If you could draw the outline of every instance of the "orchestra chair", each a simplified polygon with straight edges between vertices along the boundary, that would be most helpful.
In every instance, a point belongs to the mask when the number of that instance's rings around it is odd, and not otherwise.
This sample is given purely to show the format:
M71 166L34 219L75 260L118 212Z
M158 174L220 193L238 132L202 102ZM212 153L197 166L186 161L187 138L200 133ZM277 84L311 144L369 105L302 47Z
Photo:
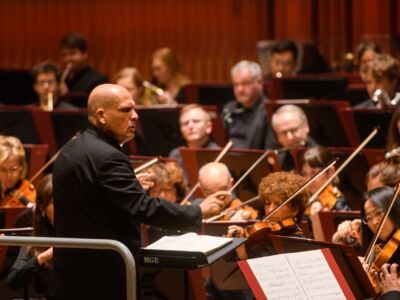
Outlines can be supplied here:
M368 148L372 148L383 149L386 145L386 141L388 130L392 115L395 109L395 107L389 109L369 108L344 108L340 110L345 120L346 124L355 123L358 134L361 140L365 139L372 131L375 127L379 127L379 130L377 134L367 145Z
M181 135L180 130L179 117L180 111L183 105L166 106L137 106L136 110L139 116L137 130L137 134L142 143L138 150L137 154L155 156L155 155L168 156L171 150L177 147L184 145L184 141ZM213 127L211 134L213 141L220 145L225 145L226 139L222 121L220 117L216 106L202 106L210 114Z
M351 119L348 120L343 118L341 113L342 109L350 108L348 101L322 100L296 99L294 100L284 100L268 101L264 104L271 119L273 114L280 106L289 104L298 106L302 108L308 120L310 131L310 135L318 144L335 147L356 147L360 142L355 124L351 122Z
M363 194L366 190L365 174L368 172L374 161L371 157L377 151L372 151L368 149L363 149L359 154L354 157L347 167L343 169L339 176L339 189L344 195L350 207L354 210L360 210L360 200ZM335 159L335 157L340 158L335 168L337 169L345 159L351 155L355 148L348 148L342 147L338 148L332 147L327 147L327 149ZM294 159L297 171L301 172L301 159L307 148L303 147L291 149L291 153ZM384 155L382 150L381 154L379 155Z
M267 155L238 186L235 191L236 196L243 201L250 199L257 195L258 191L258 185L262 178L273 172L276 172L281 170L276 154L271 150ZM216 149L190 148L185 148L181 147L180 151L183 161L184 166L190 185L193 186L198 182L198 171L200 167L207 163L215 160L221 151ZM232 149L226 153L220 162L224 163L230 171L235 183L261 155L266 151L251 149ZM198 188L194 194L194 197L202 197L201 191ZM256 209L260 209L259 204L255 201L253 205L254 205Z

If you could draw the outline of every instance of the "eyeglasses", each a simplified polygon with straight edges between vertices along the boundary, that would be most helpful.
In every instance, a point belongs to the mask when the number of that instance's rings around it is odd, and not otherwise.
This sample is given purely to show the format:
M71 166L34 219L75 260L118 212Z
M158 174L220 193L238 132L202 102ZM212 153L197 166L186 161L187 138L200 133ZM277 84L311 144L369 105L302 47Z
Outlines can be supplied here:
M287 136L289 132L290 133L293 135L297 135L300 131L300 130L302 127L303 123L299 124L298 126L281 131L276 131L277 135L282 136Z
M384 215L386 213L382 210L374 210L371 215L366 215L362 220L363 223L367 225L373 221L375 219L380 221Z
M13 175L16 175L20 173L18 172L20 172L22 168L19 166L15 166L7 169L5 168L0 168L0 172L1 174L5 174L9 173Z
M56 84L56 80L38 80L37 82L36 80L36 84L42 86L46 84L51 85L52 85Z

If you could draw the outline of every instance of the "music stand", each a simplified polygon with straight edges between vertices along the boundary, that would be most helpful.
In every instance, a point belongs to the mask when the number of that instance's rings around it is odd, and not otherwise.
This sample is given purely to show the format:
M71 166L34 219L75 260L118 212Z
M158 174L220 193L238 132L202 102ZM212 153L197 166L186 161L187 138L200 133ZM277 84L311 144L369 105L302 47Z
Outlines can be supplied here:
M33 80L30 71L26 70L0 70L0 103L7 104L24 104L37 103L37 97L33 89Z
M332 237L336 230L339 224L347 220L361 219L360 211L319 211L317 215L318 215L319 221L321 225L322 235L323 233L324 240L328 242L332 241Z
M216 83L198 82L190 83L185 86L185 93L188 103L197 103L201 105L217 105L220 111L226 103L235 99L233 88L231 83Z
M357 254L353 247L347 245L318 241L310 239L273 235L269 235L275 250L278 254L320 249L327 248L331 249L339 266L342 273L346 275L346 280L357 299L364 299L369 298L374 299L375 295L375 292L367 276L367 275L360 262Z

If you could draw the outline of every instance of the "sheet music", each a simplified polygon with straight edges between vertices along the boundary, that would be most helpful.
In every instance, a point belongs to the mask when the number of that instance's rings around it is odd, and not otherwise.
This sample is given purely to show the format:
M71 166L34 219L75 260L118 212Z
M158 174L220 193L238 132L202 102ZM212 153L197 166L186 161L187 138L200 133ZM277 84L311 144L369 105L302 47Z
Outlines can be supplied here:
M320 250L314 250L295 253L276 255L246 260L260 285L264 293L269 300L278 299L309 299L338 300L346 299L341 289L324 256Z
M286 254L286 257L291 265L299 281L307 295L308 299L340 300L346 298L339 285L323 254L320 250L309 251Z
M195 233L187 233L179 236L165 236L160 239L154 243L146 247L145 249L159 250L180 251L184 251L201 252L207 254L212 252L218 249L231 242L233 238L217 237L205 235L199 235Z
M278 299L287 299L294 300L292 299L306 300L307 298L303 290L285 256L286 255L276 255L246 260L260 285L262 290L269 300Z

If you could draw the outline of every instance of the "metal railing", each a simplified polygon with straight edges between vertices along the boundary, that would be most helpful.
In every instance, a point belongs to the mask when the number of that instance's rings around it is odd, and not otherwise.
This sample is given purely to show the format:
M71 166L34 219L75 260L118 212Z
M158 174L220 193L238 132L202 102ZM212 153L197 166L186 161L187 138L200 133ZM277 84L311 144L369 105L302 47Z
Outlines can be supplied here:
M15 246L25 246L48 247L64 248L87 249L92 249L113 250L119 253L124 260L126 271L126 286L127 300L136 300L136 268L134 259L130 251L125 245L118 241L106 239L90 239L68 238L59 238L37 237L20 237L0 236L0 245Z

